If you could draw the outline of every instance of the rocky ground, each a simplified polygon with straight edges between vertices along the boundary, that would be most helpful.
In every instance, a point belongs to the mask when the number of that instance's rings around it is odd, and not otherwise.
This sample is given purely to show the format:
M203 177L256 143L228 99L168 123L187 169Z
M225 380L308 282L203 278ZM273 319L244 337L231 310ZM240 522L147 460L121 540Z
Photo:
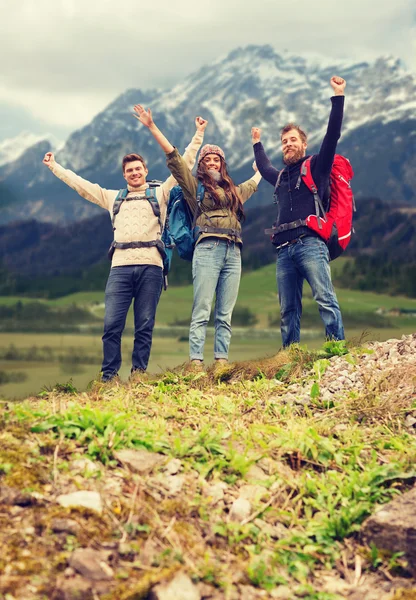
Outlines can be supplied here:
M6 600L33 599L200 600L254 600L258 598L326 600L416 600L416 472L413 466L416 458L416 335L348 349L334 343L318 354L295 348L255 364L243 363L205 374L168 373L157 379L127 385L97 386L82 395L68 385L56 386L54 390L20 404L2 402L0 420L0 598Z

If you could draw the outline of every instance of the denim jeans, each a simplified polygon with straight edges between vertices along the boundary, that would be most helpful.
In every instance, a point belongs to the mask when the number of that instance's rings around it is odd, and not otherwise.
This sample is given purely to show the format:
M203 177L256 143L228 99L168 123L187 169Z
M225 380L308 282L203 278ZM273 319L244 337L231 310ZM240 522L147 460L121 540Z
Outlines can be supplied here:
M215 238L206 238L196 245L192 263L193 287L194 295L189 337L190 345L190 360L196 359L203 360L203 353L207 326L210 316L213 299L216 293L214 320L215 333L214 344L214 358L228 358L228 353L231 336L231 317L237 298L241 274L241 250L239 245L227 239Z
M111 268L105 291L105 310L103 344L103 350L102 377L103 381L109 380L118 373L122 362L121 351L121 338L125 325L127 313L134 298L134 345L132 357L132 370L146 370L150 354L156 310L162 289L163 279L161 267L150 265L127 265Z
M312 290L313 297L318 305L320 315L325 326L325 331L327 338L338 340L344 339L344 331L341 313L331 280L328 248L322 239L308 235L294 243L277 250L277 281L281 313L281 331L283 346L285 347L300 340L300 323L302 311L302 299L303 281L307 280Z

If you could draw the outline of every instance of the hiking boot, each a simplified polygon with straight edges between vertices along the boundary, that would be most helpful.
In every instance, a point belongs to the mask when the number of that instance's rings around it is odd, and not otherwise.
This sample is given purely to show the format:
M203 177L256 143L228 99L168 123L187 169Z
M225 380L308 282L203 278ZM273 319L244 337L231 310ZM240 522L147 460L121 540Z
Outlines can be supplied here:
M204 367L203 360L196 359L192 359L189 364L188 371L192 373L199 373L204 372Z
M129 383L134 385L136 384L140 384L145 382L148 380L148 376L146 372L140 369L136 369L131 372L129 379Z
M217 358L216 360L215 358L215 363L214 363L216 367L223 366L229 365L228 364L229 362L227 358Z

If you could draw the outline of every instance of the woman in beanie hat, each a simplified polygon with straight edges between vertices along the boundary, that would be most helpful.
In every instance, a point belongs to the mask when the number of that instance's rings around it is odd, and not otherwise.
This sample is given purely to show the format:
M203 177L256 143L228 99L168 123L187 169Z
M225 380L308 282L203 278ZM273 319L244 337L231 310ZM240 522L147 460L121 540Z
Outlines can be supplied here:
M202 370L206 329L210 316L213 299L216 294L214 324L215 329L214 348L214 356L217 364L228 362L228 354L231 335L231 317L237 298L241 274L241 223L244 219L243 205L256 191L261 177L254 164L255 172L253 177L240 185L236 186L228 173L223 150L218 145L206 144L200 152L196 177L192 173L178 151L166 138L154 123L150 109L146 110L140 105L136 105L134 109L139 120L148 128L167 155L167 163L168 167L182 189L184 197L194 216L196 239L192 268L194 296L189 336L190 346L190 360L195 370ZM202 182L205 191L201 202L197 200L198 182Z

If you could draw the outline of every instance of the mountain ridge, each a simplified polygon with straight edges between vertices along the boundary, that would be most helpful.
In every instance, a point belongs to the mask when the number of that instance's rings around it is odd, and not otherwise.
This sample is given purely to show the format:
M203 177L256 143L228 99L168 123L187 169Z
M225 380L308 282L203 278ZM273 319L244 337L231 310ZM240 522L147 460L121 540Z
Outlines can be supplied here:
M352 185L358 196L375 195L395 203L416 204L416 126L415 107L416 77L404 70L399 60L389 56L370 62L353 63L334 61L333 65L310 62L301 56L277 54L271 46L247 46L233 51L191 74L169 90L126 90L87 125L71 134L64 146L57 154L57 160L80 175L105 187L117 189L124 185L120 167L122 156L134 150L147 158L151 177L161 179L168 176L164 155L151 136L132 116L133 105L138 102L152 107L156 122L171 141L182 151L193 136L195 115L201 114L209 120L204 142L218 144L224 149L232 177L238 182L251 176L252 152L250 130L253 124L264 128L262 139L271 159L277 167L281 166L279 136L280 127L289 121L298 121L309 134L309 151L317 151L325 131L330 109L330 78L336 70L347 79L345 117L338 151L349 157L357 174ZM18 161L0 167L0 184L8 188L20 201L7 207L0 213L0 224L29 217L63 223L78 220L96 214L97 208L86 203L48 172L41 163L44 146L31 147ZM264 183L251 203L258 206L271 202L272 189ZM20 162L27 165L23 178Z

